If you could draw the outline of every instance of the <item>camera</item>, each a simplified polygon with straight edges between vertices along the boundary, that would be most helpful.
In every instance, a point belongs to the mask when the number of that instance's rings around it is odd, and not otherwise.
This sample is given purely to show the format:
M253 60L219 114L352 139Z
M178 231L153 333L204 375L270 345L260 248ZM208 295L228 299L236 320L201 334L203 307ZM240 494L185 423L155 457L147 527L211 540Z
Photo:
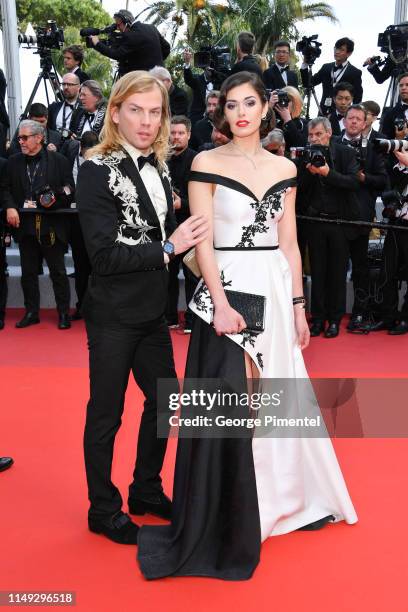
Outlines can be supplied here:
M92 40L91 42L90 37L92 36L98 36L102 34L108 34L107 38L100 41L109 46L114 47L119 45L122 38L122 32L117 31L117 27L115 23L114 23L102 29L96 28L82 28L80 31L80 35L82 38L86 38L86 48L93 48Z
M405 23L389 25L384 32L378 34L378 40L377 44L380 48L382 52L395 55L398 54L406 53L408 40L408 22Z
M35 197L37 204L46 209L50 208L56 201L56 195L52 189L49 185L45 185L44 187L40 189L35 192Z
M290 100L288 95L286 91L282 90L276 90L274 93L278 96L278 100L277 104L282 107L287 108L289 105Z
M221 72L229 71L231 67L231 53L229 47L213 46L201 46L199 51L194 54L194 64L196 68L207 69L209 68Z
M368 139L363 137L361 140L342 142L347 146L351 147L355 152L357 161L361 170L364 170L367 158L367 151Z
M290 147L290 156L292 160L300 159L305 165L309 163L315 167L322 167L330 163L330 152L329 147L318 145L308 144L303 147Z
M372 142L376 150L383 152L387 154L391 153L395 151L399 152L403 152L408 151L408 140L389 140L385 139L375 138Z
M43 27L35 27L36 35L34 36L28 36L24 34L18 34L18 40L20 44L26 44L30 46L36 46L40 49L61 49L64 42L64 33L63 28L58 28L56 21L48 20L47 22L47 26Z
M62 140L66 140L70 138L73 134L73 132L67 128L61 128L57 130L60 133Z
M402 209L404 205L408 202L408 196L403 196L396 190L391 190L383 193L382 195L382 199L384 206L382 213L383 217L389 219L398 217L398 211Z
M318 35L313 35L309 37L304 36L296 45L296 51L302 53L304 57L305 63L310 66L314 64L315 60L321 55L321 49L322 43L317 42Z
M406 119L402 117L396 117L394 120L394 125L397 131L402 131L406 128L407 124Z

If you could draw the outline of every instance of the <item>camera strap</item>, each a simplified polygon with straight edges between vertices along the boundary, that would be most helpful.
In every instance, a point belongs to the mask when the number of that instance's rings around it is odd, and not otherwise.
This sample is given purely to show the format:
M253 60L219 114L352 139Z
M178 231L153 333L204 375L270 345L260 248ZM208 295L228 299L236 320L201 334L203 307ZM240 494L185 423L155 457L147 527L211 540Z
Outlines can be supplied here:
M334 65L331 72L332 84L333 88L338 82L340 82L348 66L348 62L347 61L340 71L336 71L335 70L335 66ZM335 73L336 72L336 76Z
M41 161L42 160L40 160L36 162L34 170L32 174L29 168L29 164L27 163L26 167L27 175L29 183L30 195L30 199L33 200L33 186L34 180L40 167Z
M65 128L67 124L69 125L73 112L73 106L68 104L65 101L63 106L62 123L62 128ZM69 113L66 117L66 110L69 109Z

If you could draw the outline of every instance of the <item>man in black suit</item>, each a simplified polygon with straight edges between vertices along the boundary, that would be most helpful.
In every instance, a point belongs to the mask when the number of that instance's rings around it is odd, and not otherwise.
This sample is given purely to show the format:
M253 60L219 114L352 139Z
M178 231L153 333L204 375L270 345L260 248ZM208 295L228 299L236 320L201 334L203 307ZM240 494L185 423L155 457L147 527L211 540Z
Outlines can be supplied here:
M338 141L345 145L353 147L356 152L359 165L358 177L359 181L359 188L356 193L359 206L359 220L370 222L374 220L376 209L376 198L385 190L388 180L384 156L376 151L368 140L363 134L366 124L367 110L361 105L352 105L346 112L344 120L345 130L341 137L338 137ZM366 333L370 327L367 321L369 313L369 276L368 247L370 227L358 227L353 230L349 229L348 241L352 266L352 275L354 294L354 300L351 319L346 329L353 333Z
M67 73L75 74L78 77L81 84L86 81L90 79L89 75L81 69L81 67L84 57L84 52L82 46L78 45L72 45L63 49L63 59L64 67Z
M376 130L372 127L375 122L378 118L381 112L381 108L377 102L371 100L362 102L362 106L366 109L366 126L361 134L370 141L372 141L377 138L386 138L385 134Z
M335 136L340 136L344 129L344 119L347 109L353 104L354 90L353 86L349 83L345 82L340 82L334 87L333 94L334 109L329 113L329 119L332 129L332 134Z
M76 73L66 73L62 79L62 89L64 97L64 101L55 101L50 104L48 108L48 129L55 130L60 132L63 130L71 131L71 123L79 104L80 79Z
M19 245L22 274L21 280L26 311L22 320L15 325L19 328L24 328L39 322L40 297L38 279L38 267L40 258L44 257L49 269L59 316L58 329L68 329L70 325L68 317L70 301L70 290L64 262L64 254L67 248L69 225L63 215L53 211L70 206L74 190L74 185L68 162L61 154L43 149L44 128L36 121L26 120L20 123L18 140L21 144L22 152L11 157L8 161L7 180L3 194L3 205L7 212L7 223L18 230L16 234ZM32 212L21 213L21 209L33 209Z
M6 271L6 247L5 243L6 227L4 215L1 204L2 204L4 186L7 179L6 173L7 171L7 160L0 157L0 329L1 331L4 327L8 289Z
M399 74L408 70L408 63L406 59L406 51L405 45L400 58L398 53L393 53L395 60L402 59L403 61L397 63L389 56L386 58L385 63L380 70L379 65L375 62L373 57L368 57L362 66L367 66L369 72L373 77L377 83L381 84L392 76L398 78Z
M288 85L298 88L298 78L296 72L290 69L290 46L288 42L284 40L280 40L275 43L274 48L274 52L275 62L268 69L264 71L263 76L264 84L267 89L276 90L281 89Z
M122 9L113 15L117 28L121 33L121 38L117 46L109 46L99 40L98 36L90 36L89 39L94 48L103 55L112 59L118 61L118 71L119 77L131 71L138 70L149 70L155 66L163 66L165 60L170 53L170 45L153 25L136 21L130 11Z
M28 119L39 123L44 129L43 147L52 152L59 151L62 145L62 139L61 134L57 131L48 127L48 109L43 103L33 103L30 107L28 115ZM21 147L18 138L18 130L16 130L7 153L8 157L21 152Z
M90 354L90 399L88 404L84 440L85 460L90 503L88 523L91 531L103 534L117 543L136 544L138 528L122 510L122 499L119 491L110 479L115 437L120 425L130 371L146 398L139 431L137 457L128 500L130 513L139 515L148 512L170 519L171 503L163 491L160 475L166 448L166 439L157 437L158 379L168 379L173 392L178 389L170 335L164 315L167 301L168 283L167 265L174 257L201 242L208 234L208 225L203 217L192 216L175 229L172 191L165 161L167 144L165 137L169 132L168 96L164 85L148 73L137 76L127 74L117 82L111 93L111 112L106 115L106 136L99 146L99 154L82 164L78 177L76 199L85 242L91 261L92 275L83 306ZM160 407L167 411L169 398L165 390Z
M402 139L408 137L408 73L402 73L398 79L398 84L400 100L395 106L386 112L382 121L382 132L390 139ZM403 125L402 130L397 126L398 120L402 121Z
M358 220L358 204L355 194L359 186L358 173L359 169L355 152L349 147L333 142L330 122L327 118L319 117L310 121L308 125L310 143L325 147L330 162L320 167L301 162L298 174L297 211L329 222L319 221L309 223L308 240L312 282L311 309L312 317L311 336L319 336L323 331L326 338L338 337L340 321L345 312L346 300L346 279L348 256L347 228L329 221L336 218ZM325 330L326 320L329 324Z
M188 146L191 133L191 122L186 116L172 116L171 123L170 141L172 148L172 155L168 162L173 189L175 193L174 206L176 219L178 226L190 217L188 194L188 181L192 162L197 153ZM187 308L185 314L185 333L191 332L192 326L192 311L187 307L193 296L197 281L189 269L182 262L183 254L178 254L169 265L169 287L168 302L166 312L166 318L170 327L178 326L179 271L182 264L185 281L185 293Z
M236 54L237 52L237 60L230 71L229 75L235 74L241 71L246 71L256 73L263 80L263 72L259 64L256 59L252 54L255 46L255 36L250 32L244 32L239 33L237 41Z
M156 66L148 72L162 81L168 91L171 115L173 116L180 115L186 115L188 107L188 100L186 92L181 88L174 84L170 73L167 69L161 66Z
M208 94L215 89L213 79L213 71L209 68L204 69L201 74L193 74L191 66L193 55L191 51L187 49L183 51L184 65L184 71L183 75L185 84L192 89L192 100L188 115L193 127L195 123L203 118L206 108L206 99Z
M211 136L213 127L213 123L212 123L214 112L218 104L220 93L221 92L213 90L207 95L206 106L206 112L204 118L197 122L193 125L189 146L196 151L204 144L211 141Z
M334 105L333 101L335 85L342 81L349 83L353 86L354 92L354 102L357 103L361 102L363 94L362 81L362 72L349 62L349 58L353 52L354 48L354 42L347 37L339 39L335 44L334 53L335 62L324 64L317 73L312 76L312 86L322 84L323 90L320 105L323 114L326 115L332 110ZM309 78L308 69L305 61L300 69L303 85L307 87Z

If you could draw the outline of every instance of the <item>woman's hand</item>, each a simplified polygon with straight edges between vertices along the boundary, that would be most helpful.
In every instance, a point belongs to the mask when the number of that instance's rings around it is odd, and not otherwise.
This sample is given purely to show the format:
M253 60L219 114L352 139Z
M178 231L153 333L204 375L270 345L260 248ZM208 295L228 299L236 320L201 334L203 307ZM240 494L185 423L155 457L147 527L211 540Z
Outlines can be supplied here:
M237 334L246 328L246 323L242 315L232 308L227 304L226 306L215 308L213 323L214 328L217 335L220 336L224 334Z
M299 306L294 307L295 314L295 325L297 336L297 341L298 345L301 350L305 349L309 345L310 339L310 332L306 317L305 309Z

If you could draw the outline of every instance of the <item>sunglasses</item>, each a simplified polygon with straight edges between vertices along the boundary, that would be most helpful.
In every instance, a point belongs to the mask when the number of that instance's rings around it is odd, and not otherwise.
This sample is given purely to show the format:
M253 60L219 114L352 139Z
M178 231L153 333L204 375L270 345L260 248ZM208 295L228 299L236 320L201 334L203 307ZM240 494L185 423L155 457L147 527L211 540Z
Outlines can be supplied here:
M29 137L35 136L35 134L32 134L28 135L19 135L17 139L19 141L27 142L25 141L27 141Z

